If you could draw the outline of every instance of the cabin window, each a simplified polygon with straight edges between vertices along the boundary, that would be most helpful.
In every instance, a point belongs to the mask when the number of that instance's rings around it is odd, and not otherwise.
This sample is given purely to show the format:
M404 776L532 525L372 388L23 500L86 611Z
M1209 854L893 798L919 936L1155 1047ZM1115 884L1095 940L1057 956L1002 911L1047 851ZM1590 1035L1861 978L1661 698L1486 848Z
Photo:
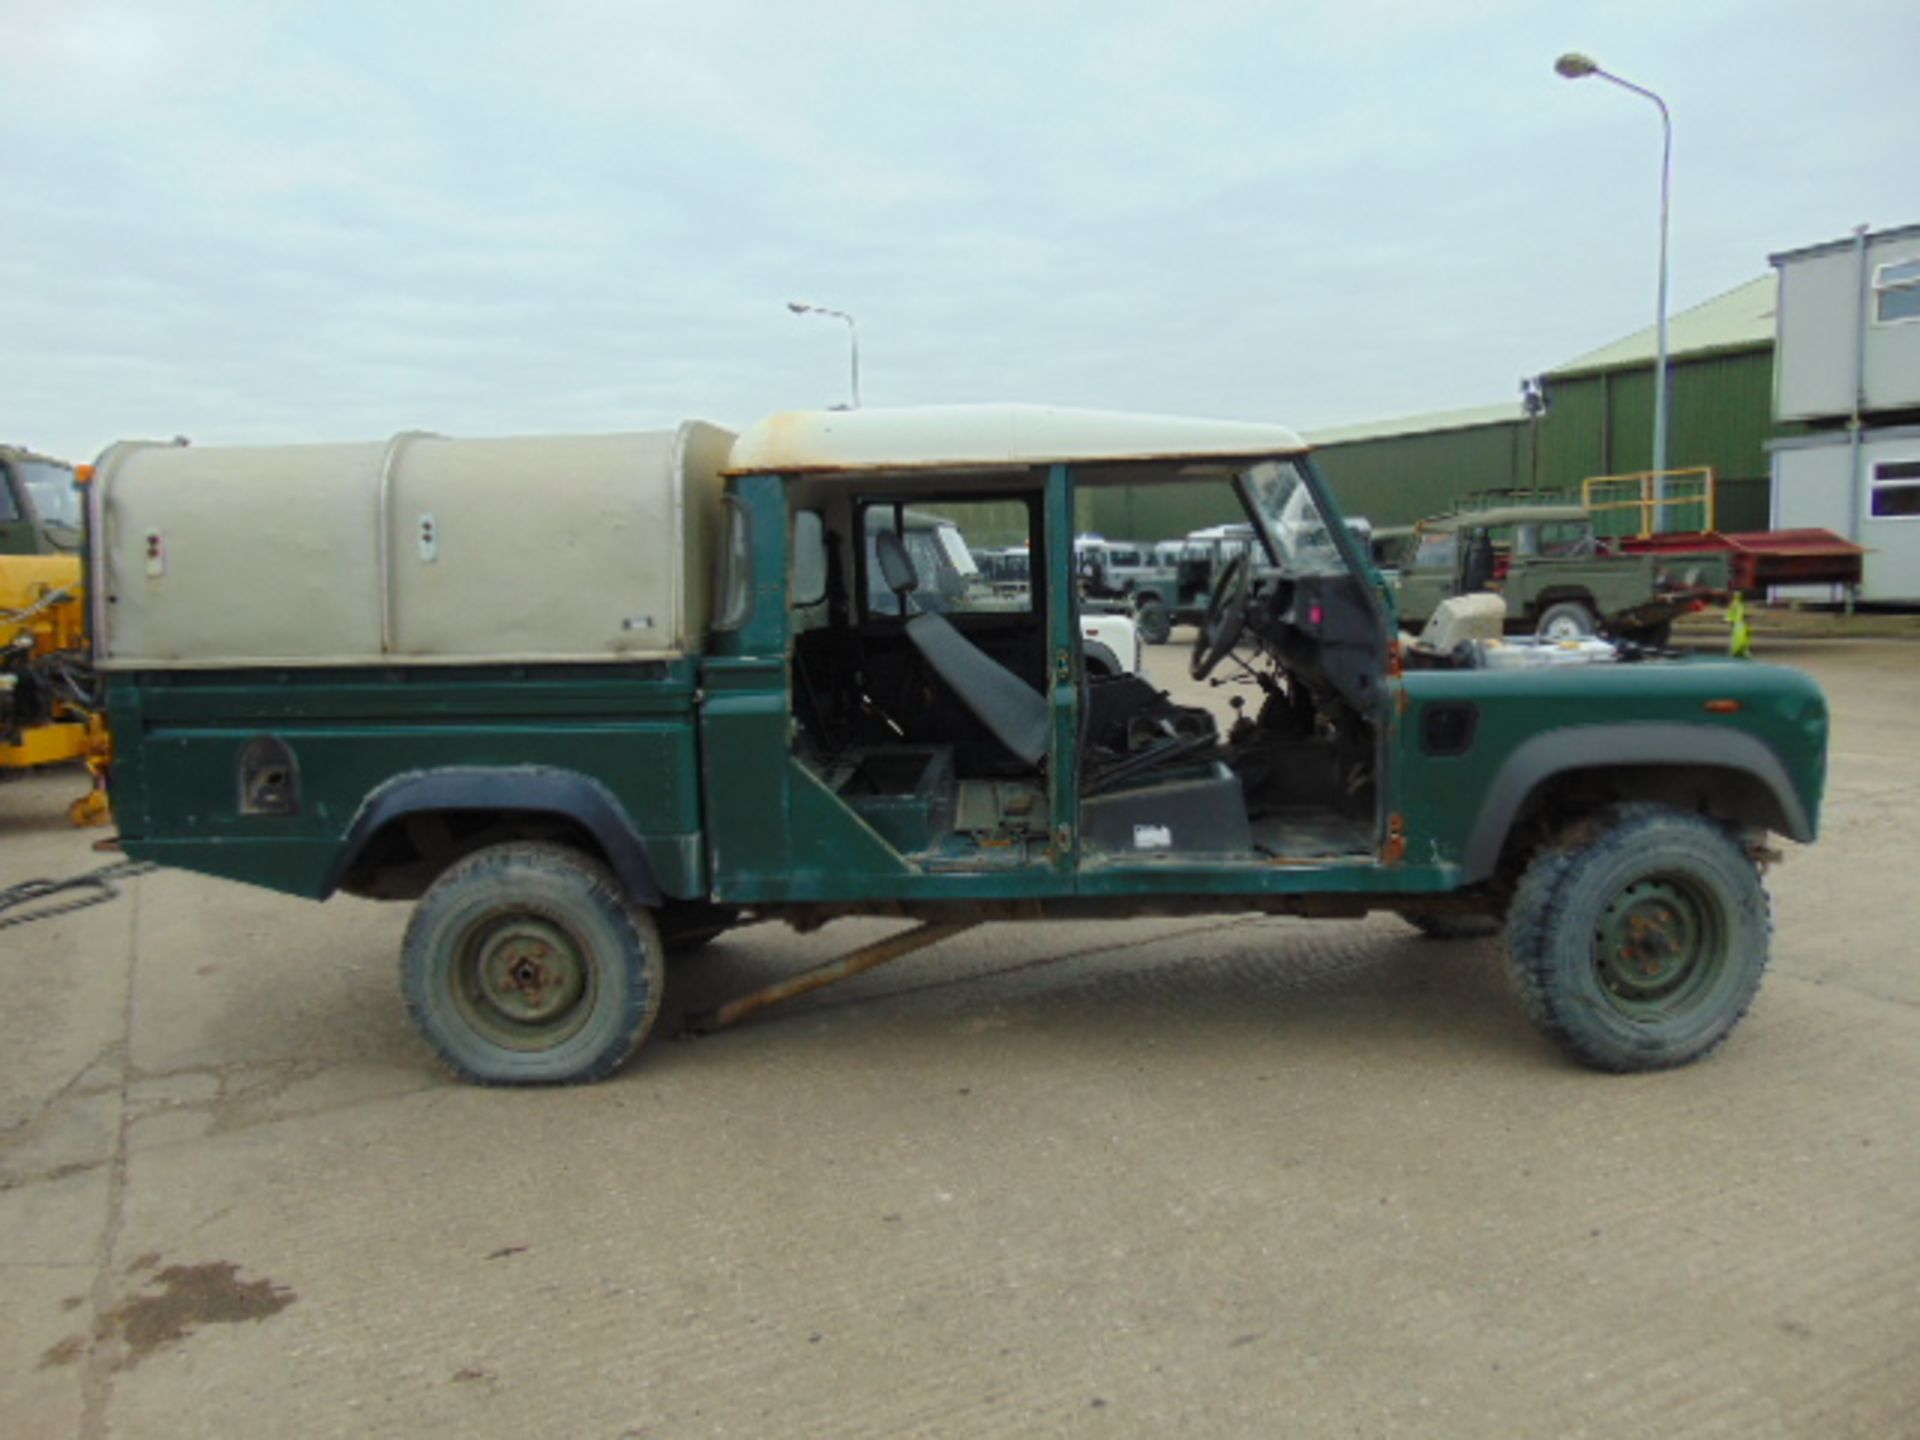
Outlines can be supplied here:
M727 496L723 502L724 530L720 564L716 573L713 628L720 631L738 630L751 615L753 583L751 514L737 497Z
M1414 568L1451 570L1457 562L1457 532L1449 531L1426 531L1419 534L1414 561Z
M1876 320L1880 323L1920 320L1920 258L1882 265L1875 271Z
M1539 553L1542 557L1575 558L1591 555L1595 549L1591 529L1584 522L1546 522L1539 526Z
M1034 515L1024 499L987 501L937 500L910 508L889 501L868 505L861 512L866 615L886 617L930 611L947 613L1028 612L1034 607L1030 590L999 585L979 567L972 547L983 542L1030 539ZM882 529L898 532L918 582L910 597L897 597L888 588L878 562L876 536Z
M794 513L792 525L792 544L789 579L790 604L798 609L818 604L826 598L828 579L824 520L819 511L800 510Z
M1873 518L1920 518L1920 459L1876 463L1873 467L1869 511Z

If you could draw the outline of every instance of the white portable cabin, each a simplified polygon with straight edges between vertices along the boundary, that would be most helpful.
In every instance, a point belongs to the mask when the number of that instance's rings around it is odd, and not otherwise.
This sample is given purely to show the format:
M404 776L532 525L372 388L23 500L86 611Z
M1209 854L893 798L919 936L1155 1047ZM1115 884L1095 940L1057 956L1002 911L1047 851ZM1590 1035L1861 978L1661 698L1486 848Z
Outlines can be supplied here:
M1778 528L1823 527L1865 546L1858 598L1870 602L1920 605L1920 426L1864 427L1857 434L1843 430L1776 439L1769 446L1773 477L1772 524ZM1823 601L1832 599L1827 586L1780 587L1786 597Z
M1771 257L1780 277L1776 346L1775 419L1808 423L1808 433L1771 441L1772 525L1782 528L1822 525L1866 547L1859 599L1900 603L1920 603L1920 427L1913 420L1920 412L1920 225L1907 225L1789 251ZM1787 587L1785 595L1829 599L1823 587Z
M689 421L672 430L629 434L465 440L408 432L385 442L265 447L208 447L136 442L113 445L98 462L89 495L94 542L90 587L97 661L107 669L506 662L596 662L670 658L701 649L711 610L712 567L731 432Z
M1909 225L1775 254L1770 259L1779 271L1776 344L1775 417L1777 421L1816 421L1859 413L1868 415L1920 408L1920 225Z

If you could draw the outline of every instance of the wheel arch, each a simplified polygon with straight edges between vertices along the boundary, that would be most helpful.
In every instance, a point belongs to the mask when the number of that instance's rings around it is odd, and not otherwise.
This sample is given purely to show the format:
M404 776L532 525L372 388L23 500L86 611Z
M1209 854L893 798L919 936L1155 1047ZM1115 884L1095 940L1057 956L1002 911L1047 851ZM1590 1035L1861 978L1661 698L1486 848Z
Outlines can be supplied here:
M643 841L624 807L602 783L586 775L553 767L525 766L512 768L450 767L395 776L367 796L351 824L321 893L322 899L340 889L387 898L416 898L440 871L479 847L502 839L541 835L581 849L608 865L634 903L658 907L663 897ZM435 845L422 841L436 825L443 830L445 842Z
M1129 673L1129 668L1123 665L1117 653L1109 646L1099 640L1083 639L1081 646L1084 663L1090 675L1118 676Z
M1547 588L1534 597L1529 606L1528 615L1536 620L1553 606L1564 603L1577 603L1587 609L1595 618L1597 622L1605 618L1592 592L1584 586L1563 584Z
M1491 878L1535 823L1558 811L1570 819L1610 805L1641 799L1710 815L1728 823L1763 828L1805 843L1814 839L1814 825L1777 753L1755 736L1721 729L1674 724L1575 727L1535 737L1515 749L1490 786L1467 844L1463 865L1468 884Z

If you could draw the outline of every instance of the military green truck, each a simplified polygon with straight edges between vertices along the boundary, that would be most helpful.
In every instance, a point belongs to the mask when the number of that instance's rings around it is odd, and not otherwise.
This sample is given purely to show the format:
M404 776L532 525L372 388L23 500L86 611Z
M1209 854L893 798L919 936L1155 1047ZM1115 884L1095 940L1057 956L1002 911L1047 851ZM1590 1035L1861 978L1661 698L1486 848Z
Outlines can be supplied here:
M424 1036L455 1073L483 1084L588 1081L611 1074L654 1028L672 957L754 920L809 928L849 915L901 917L918 926L681 1022L695 1033L984 922L1223 912L1340 916L1392 910L1433 935L1504 925L1511 972L1534 1023L1580 1061L1616 1072L1680 1065L1714 1049L1748 1008L1768 957L1768 909L1759 871L1773 836L1814 839L1823 784L1828 712L1807 676L1757 663L1581 654L1497 639L1486 596L1449 601L1412 641L1295 433L1280 427L1018 406L782 413L737 435L694 421L660 433L479 442L409 434L384 444L229 449L122 443L103 455L90 491L92 632L113 734L112 805L129 855L319 900L340 892L416 903L399 956L403 993ZM1230 485L1259 545L1220 576L1188 664L1196 680L1233 678L1257 701L1229 725L1131 675L1092 678L1076 643L1075 493L1105 485ZM901 535L909 506L964 520L970 504L1024 516L1032 568L1026 603L970 613L916 603L923 580Z
M1489 590L1502 594L1507 604L1507 629L1561 641L1577 641L1603 632L1646 645L1665 646L1674 619L1710 600L1725 599L1731 585L1728 556L1714 553L1646 554L1616 551L1597 535L1592 514L1582 506L1535 504L1468 509L1423 520L1404 544L1394 581L1402 622L1421 624L1450 596Z

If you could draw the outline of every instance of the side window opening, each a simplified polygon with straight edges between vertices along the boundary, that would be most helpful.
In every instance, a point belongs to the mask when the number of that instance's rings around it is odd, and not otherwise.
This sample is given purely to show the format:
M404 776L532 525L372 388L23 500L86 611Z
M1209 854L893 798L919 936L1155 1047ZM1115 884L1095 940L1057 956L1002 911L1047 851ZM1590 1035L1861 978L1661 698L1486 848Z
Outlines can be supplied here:
M716 567L713 628L718 631L735 631L747 622L752 610L753 581L751 512L736 496L726 496L723 501L723 531L719 562Z
M793 514L789 576L789 605L794 608L807 608L818 605L826 599L828 583L828 560L824 518L819 511L802 509Z
M1455 567L1458 550L1457 532L1449 530L1426 530L1419 533L1413 568L1450 570Z
M1898 460L1877 463L1873 466L1869 502L1869 515L1876 519L1897 519L1920 518L1920 460Z
M1879 266L1874 275L1876 323L1887 324L1920 320L1920 259L1889 263Z
M998 584L976 557L999 546L1031 544L1035 509L1024 496L985 500L918 500L910 506L898 500L875 501L858 507L863 581L861 589L862 613L869 618L901 618L925 611L955 614L1031 612L1035 605L1030 587ZM914 570L916 585L910 596L898 597L888 586L878 563L877 537L882 530L897 534Z

